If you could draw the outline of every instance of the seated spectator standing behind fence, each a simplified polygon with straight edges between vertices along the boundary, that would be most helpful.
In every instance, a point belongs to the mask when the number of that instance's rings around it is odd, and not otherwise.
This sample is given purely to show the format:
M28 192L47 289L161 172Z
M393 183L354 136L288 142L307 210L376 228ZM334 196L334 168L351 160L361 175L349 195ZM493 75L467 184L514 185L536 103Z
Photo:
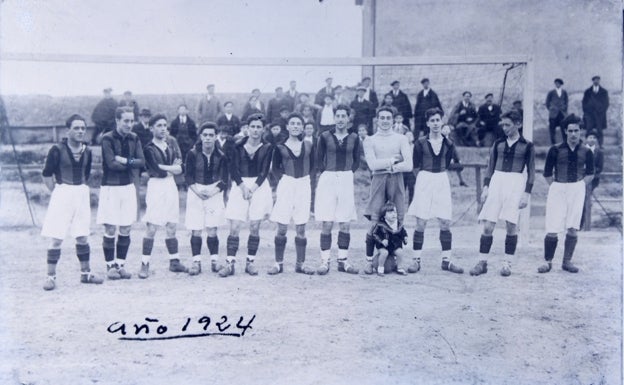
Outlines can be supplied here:
M429 86L430 82L428 78L424 78L420 81L423 89L418 93L414 110L414 134L415 140L418 140L421 133L427 135L429 131L426 121L425 112L432 108L439 108L444 114L442 106L437 95ZM409 120L406 120L406 124L409 124Z
M594 177L591 182L586 185L586 192L583 216L581 220L581 229L583 229L586 220L591 221L591 201L593 190L599 185L600 179L600 175L603 169L604 163L604 155L602 150L597 145L597 133L594 131L589 131L586 135L585 146L593 153L594 163ZM589 222L590 226L591 222Z
M404 120L404 124L410 126L410 120L413 116L411 104L408 97L404 92L400 90L400 83L397 79L391 83L392 89L389 93L392 97L392 104L403 116Z
M353 111L353 127L357 128L362 124L366 125L368 129L368 135L372 135L373 133L372 129L373 125L373 118L375 114L375 106L370 101L365 99L364 96L366 92L366 88L363 86L359 86L357 89L357 95L355 99L351 102L350 106Z
M282 87L277 87L275 90L275 96L269 101L267 109L267 121L273 122L279 119L281 111L284 110L290 112L289 101L285 98Z
M448 122L455 127L453 138L457 146L477 146L478 137L476 125L477 125L478 115L476 106L471 101L472 93L466 90L462 95L463 100L456 105L451 112Z
M176 138L181 152L181 159L184 161L188 152L196 143L198 136L196 123L188 115L188 110L186 104L181 104L178 108L178 115L173 120L170 125L170 135Z
M115 111L118 105L116 100L112 96L112 89L110 88L103 89L104 97L96 106L92 114L91 119L95 125L95 131L92 138L92 144L99 144L101 141L101 136L115 128Z
M607 129L607 118L606 113L609 106L609 98L607 90L600 86L600 76L594 76L592 79L593 85L585 91L582 101L583 116L585 127L588 131L595 131L597 135L599 145L602 149L603 143L603 129Z
M261 94L259 89L254 89L248 101L245 105L243 109L242 118L241 116L242 121L247 121L250 115L259 114L265 115L265 108L264 104L260 99L260 94Z
M230 135L233 136L237 135L240 131L241 122L238 116L233 114L234 107L233 102L229 101L225 101L223 108L223 113L218 117L216 122L218 127L224 126L228 126L230 129Z
M139 116L139 106L137 102L132 96L132 92L130 91L125 91L123 95L123 97L120 101L118 105L120 107L129 107L133 109L135 120L137 120Z
M215 122L220 112L221 114L222 108L219 100L215 94L215 88L214 84L207 84L207 92L200 100L198 104L197 111L197 118L199 123L201 124L208 121Z
M333 100L334 94L334 90L332 86L333 78L329 77L325 80L326 82L326 86L320 89L315 96L314 103L319 106L323 106L324 104L325 96L330 95Z
M318 123L318 136L324 132L334 127L334 112L333 99L331 95L326 95L324 99L324 103L323 108L318 111L317 121Z
M142 109L139 114L139 121L133 125L132 132L137 135L143 147L151 141L153 136L149 126L149 120L151 116L151 111L148 109Z
M502 137L498 137L499 131L503 131L499 127L499 123L501 115L501 110L499 106L493 103L493 93L488 93L485 97L485 103L479 107L478 112L479 121L478 122L478 144L482 147L491 147L496 140L504 138L504 132Z
M562 89L564 83L562 79L558 78L554 80L555 87L556 88L548 92L545 104L549 112L549 130L551 143L553 146L556 142L556 129L559 125L561 132L562 142L565 141L565 133L564 128L560 124L567 114L568 106L568 95L566 91Z

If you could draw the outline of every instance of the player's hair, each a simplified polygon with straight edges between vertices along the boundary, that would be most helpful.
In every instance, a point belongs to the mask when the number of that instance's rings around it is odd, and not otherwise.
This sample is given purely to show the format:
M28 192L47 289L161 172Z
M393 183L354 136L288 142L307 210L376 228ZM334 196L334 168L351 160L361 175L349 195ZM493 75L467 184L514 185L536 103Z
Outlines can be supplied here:
M343 110L346 112L347 116L350 116L350 107L344 104L340 104L335 108L334 113L334 115L337 111L342 110Z
M253 114L248 117L246 122L249 126L253 121L257 121L259 120L264 126L264 115L260 113L255 113L257 114Z
M462 96L465 96L467 94L471 96L472 98L472 93L469 91L464 91L462 94Z
M522 116L516 112L514 111L509 111L501 116L501 120L506 118L507 119L511 120L514 124L521 124L522 122Z
M598 137L598 135L596 131L595 130L591 130L586 133L586 138L590 136Z
M365 123L362 123L358 124L357 128L358 132L360 128L364 128L367 132L368 130L368 125Z
M134 116L134 112L133 108L125 106L123 107L117 107L115 111L115 118L119 120L121 117L123 113L132 113Z
M186 107L184 108L188 109L188 106L184 103L178 105L178 109L181 107Z
M376 113L376 116L379 117L380 113L383 112L387 112L394 116L394 111L391 107L387 106L383 106L379 108Z
M584 127L582 120L582 119L574 114L571 114L567 116L561 121L561 127L565 130L567 130L568 126L573 124L579 126L579 128L583 129Z
M217 131L217 127L216 123L212 122L205 122L203 123L202 123L198 132L200 134L206 129L212 129L215 131L215 135Z
M304 119L302 115L297 112L293 112L289 114L287 118L287 123L290 122L291 119L296 118L300 120L302 124L304 123Z
M148 123L150 127L153 127L156 123L158 121L162 119L164 119L166 123L167 122L167 118L164 114L160 113L157 113L150 118Z
M444 112L439 108L438 107L434 107L427 110L426 110L425 114L425 118L427 121L433 116L437 114L441 116L439 117L443 117L444 116Z
M390 211L396 211L397 209L395 204L391 201L388 201L381 207L380 212L380 218L385 218L386 213Z
M86 124L86 119L80 115L78 114L72 114L66 121L66 127L69 129L74 121L77 120L81 120L85 122L85 126Z

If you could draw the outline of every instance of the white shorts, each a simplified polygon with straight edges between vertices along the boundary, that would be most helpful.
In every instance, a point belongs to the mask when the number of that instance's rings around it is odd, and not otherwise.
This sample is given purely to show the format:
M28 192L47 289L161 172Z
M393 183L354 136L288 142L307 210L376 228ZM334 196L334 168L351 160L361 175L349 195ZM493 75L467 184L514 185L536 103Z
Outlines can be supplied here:
M520 211L519 205L526 186L526 173L506 172L495 171L490 182L488 190L488 195L479 214L478 219L480 221L484 220L492 222L496 222L500 219L514 224L518 224Z
M434 173L427 171L419 171L417 175L414 190L414 198L408 209L407 214L408 215L427 220L434 218L439 218L447 220L452 220L452 203L450 185L448 176L446 172Z
M178 223L179 219L179 197L177 187L173 176L171 175L164 178L149 178L145 197L146 203L146 211L142 221L156 225L163 226L169 223Z
M41 232L42 236L64 240L68 232L73 237L89 236L90 232L91 212L89 187L83 184L81 185L57 184L52 192L51 197Z
M301 178L295 178L285 175L279 181L276 192L276 201L271 214L271 221L283 224L289 224L293 220L296 225L306 224L309 220L311 201L311 192L310 177L306 176Z
M585 193L585 182L583 180L573 183L565 183L553 182L549 188L546 205L545 226L547 233L557 233L562 232L569 228L579 229L584 205Z
M350 171L325 171L321 173L317 183L315 199L315 218L317 221L338 222L349 222L357 219L354 194L354 173Z
M130 226L137 220L137 201L136 190L134 184L129 184L122 186L101 186L100 191L97 216L97 223L119 226Z
M223 193L219 193L204 201L192 191L189 186L187 196L185 226L189 230L202 230L207 227L217 227L225 223L224 212L225 211L223 199ZM216 185L217 183L210 185L195 184L194 186L199 189L206 189Z
M248 221L255 221L262 220L270 214L273 207L272 191L266 178L260 187L254 192L250 200L244 200L240 187L233 182L229 195L229 199L226 206L225 213L225 218L229 220ZM253 186L257 178L255 177L243 177L241 183L250 188Z

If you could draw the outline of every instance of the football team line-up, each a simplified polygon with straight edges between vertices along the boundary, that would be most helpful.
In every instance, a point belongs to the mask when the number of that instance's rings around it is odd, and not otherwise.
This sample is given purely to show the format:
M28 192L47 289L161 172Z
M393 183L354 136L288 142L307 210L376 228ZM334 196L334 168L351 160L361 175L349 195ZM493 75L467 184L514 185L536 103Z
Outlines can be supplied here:
M443 122L444 112L436 106L424 112L426 134L412 142L395 127L396 108L382 105L374 114L376 129L372 135L359 135L349 129L352 107L340 104L331 107L332 125L319 129L320 135L308 135L306 120L302 114L293 111L284 117L284 129L272 123L265 127L265 115L250 113L245 122L245 134L222 140L217 123L209 121L202 123L197 131L197 140L183 155L177 140L170 133L166 115L154 114L147 123L152 138L143 145L133 129L136 111L127 105L114 110L115 127L100 137L102 149L102 178L96 222L104 226L102 245L109 280L130 279L125 263L130 243L130 230L137 217L136 174L144 169L148 174L144 233L139 278L148 278L155 234L160 227L165 227L170 272L194 275L202 273L202 235L205 231L211 271L222 277L233 276L240 242L239 233L244 223L250 223L244 272L253 276L259 273L254 263L259 245L260 222L268 216L277 226L274 242L274 264L268 271L269 275L283 274L288 225L295 223L295 273L326 275L331 269L332 230L337 223L337 271L356 275L360 271L349 262L350 222L356 219L354 191L354 172L364 160L371 172L370 192L365 214L370 223L365 242L366 255L364 273L381 275L392 272L403 275L419 272L426 224L432 218L439 220L442 270L461 275L465 271L452 260L452 202L448 171L461 172L462 166L454 143L444 135L451 129ZM76 253L80 263L82 283L101 284L105 279L91 272L89 241L91 216L88 180L91 171L92 153L85 140L86 119L76 113L66 120L67 137L49 150L43 171L44 182L52 193L41 234L51 239L47 253L47 277L43 288L50 291L56 287L56 266L61 254L61 245L68 232L76 241ZM513 110L501 115L497 125L504 135L492 142L482 196L483 206L477 219L484 225L479 244L479 257L469 274L476 276L487 273L489 253L497 220L506 222L505 255L500 264L500 275L509 277L516 248L519 214L527 205L535 179L535 147L521 135L522 116ZM550 272L559 232L566 232L562 269L575 274L579 269L571 263L580 225L587 183L591 183L594 173L594 153L580 141L581 118L569 114L561 123L565 130L565 140L549 149L543 175L550 186L546 206L544 249L545 264L538 268L539 273ZM191 233L190 241L192 257L189 268L183 264L178 250L179 194L174 176L183 177L187 187L185 226ZM312 206L315 220L322 223L320 237L320 259L315 269L305 263L307 245L306 228ZM217 228L229 221L225 264L220 264ZM403 224L406 215L416 217L412 251L403 250L409 236ZM406 200L406 175L414 175L413 199ZM362 99L367 88L358 87L358 98Z

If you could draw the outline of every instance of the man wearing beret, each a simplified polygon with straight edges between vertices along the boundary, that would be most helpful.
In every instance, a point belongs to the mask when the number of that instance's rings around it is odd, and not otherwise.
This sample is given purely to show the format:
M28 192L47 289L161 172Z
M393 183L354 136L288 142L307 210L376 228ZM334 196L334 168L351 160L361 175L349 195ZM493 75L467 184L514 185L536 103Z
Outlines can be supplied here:
M410 125L410 121L413 116L411 104L408 97L404 92L400 90L400 83L397 79L391 83L392 89L387 95L391 95L393 99L392 106L396 108L403 117L404 123L408 126Z
M420 81L423 88L417 95L417 98L414 110L414 137L416 141L419 137L421 132L427 135L429 131L428 127L426 123L425 112L430 109L435 108L439 108L444 113L442 106L436 93L429 86L430 82L428 78L424 78Z
M583 117L586 131L596 131L600 148L603 144L603 131L607 126L607 121L606 112L609 106L609 98L607 90L600 86L600 76L594 76L592 79L593 85L585 91L582 101Z
M549 112L549 131L552 146L556 143L556 129L559 125L561 132L562 142L566 140L564 128L561 124L561 122L567 114L568 104L568 95L566 91L562 89L564 83L562 79L558 78L554 80L555 87L556 88L548 92L545 105Z

